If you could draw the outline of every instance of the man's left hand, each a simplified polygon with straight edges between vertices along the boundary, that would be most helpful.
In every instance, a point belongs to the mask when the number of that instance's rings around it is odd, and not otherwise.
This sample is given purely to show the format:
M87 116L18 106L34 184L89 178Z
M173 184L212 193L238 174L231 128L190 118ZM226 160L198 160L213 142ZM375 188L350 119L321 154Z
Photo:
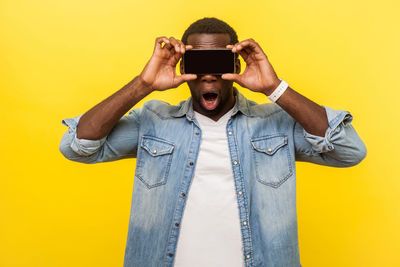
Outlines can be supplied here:
M232 48L232 52L240 54L246 63L245 71L241 74L223 74L220 78L227 80L231 80L237 83L241 86L249 89L253 91L263 93L269 96L273 91L281 82L265 54L259 44L252 39L248 39L232 45L227 45L226 48Z

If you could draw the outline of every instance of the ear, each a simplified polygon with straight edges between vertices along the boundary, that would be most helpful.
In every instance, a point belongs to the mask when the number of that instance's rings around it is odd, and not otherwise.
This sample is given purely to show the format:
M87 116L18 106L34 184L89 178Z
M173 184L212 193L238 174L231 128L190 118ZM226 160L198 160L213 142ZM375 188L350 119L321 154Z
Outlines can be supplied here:
M235 60L235 64L236 72L234 73L239 74L241 70L241 68L240 59L238 58L236 59Z

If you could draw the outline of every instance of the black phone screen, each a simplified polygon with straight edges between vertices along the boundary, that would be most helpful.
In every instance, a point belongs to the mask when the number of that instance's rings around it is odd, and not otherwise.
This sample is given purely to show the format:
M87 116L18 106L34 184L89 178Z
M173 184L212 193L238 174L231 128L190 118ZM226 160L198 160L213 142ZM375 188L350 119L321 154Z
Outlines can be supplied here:
M230 49L187 49L183 55L183 59L184 71L187 74L212 74L235 73L234 54Z

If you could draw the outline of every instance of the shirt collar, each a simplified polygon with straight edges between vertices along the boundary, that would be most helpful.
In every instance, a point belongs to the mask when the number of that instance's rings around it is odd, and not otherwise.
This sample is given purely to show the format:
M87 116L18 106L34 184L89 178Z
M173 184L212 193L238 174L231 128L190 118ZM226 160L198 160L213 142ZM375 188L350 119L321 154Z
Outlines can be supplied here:
M237 88L233 86L233 88L235 99L235 104L233 108L232 116L233 116L239 111L243 114L247 116L251 116L251 114L248 105L247 99L239 92ZM180 108L175 112L172 113L171 116L176 117L181 117L185 115L189 120L193 120L194 112L192 102L192 98L191 95L188 99L179 103Z

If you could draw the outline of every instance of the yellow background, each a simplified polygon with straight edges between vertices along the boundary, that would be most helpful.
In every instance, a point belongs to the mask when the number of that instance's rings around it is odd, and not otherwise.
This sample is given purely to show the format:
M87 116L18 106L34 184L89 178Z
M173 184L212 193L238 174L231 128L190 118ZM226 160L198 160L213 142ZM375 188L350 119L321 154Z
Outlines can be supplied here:
M163 35L180 39L185 29L194 21L205 16L214 16L227 22L236 30L240 41L252 37L261 45L279 76L287 81L292 88L319 104L350 111L354 117L353 125L367 146L367 156L361 164L350 168L335 168L306 163L297 163L297 190L300 256L303 267L338 266L400 266L400 219L399 134L398 105L400 78L399 4L396 0L364 1L358 0L316 1L293 0L227 1L87 1L1 0L0 5L0 158L1 169L0 188L0 266L122 266L127 234L133 183L135 160L129 159L108 163L89 165L68 161L58 150L60 139L67 129L60 120L81 114L119 89L139 74L152 54L155 38ZM186 83L178 88L150 94L136 106L150 99L160 99L176 104L190 95ZM268 101L266 96L238 87L245 96L259 103Z

